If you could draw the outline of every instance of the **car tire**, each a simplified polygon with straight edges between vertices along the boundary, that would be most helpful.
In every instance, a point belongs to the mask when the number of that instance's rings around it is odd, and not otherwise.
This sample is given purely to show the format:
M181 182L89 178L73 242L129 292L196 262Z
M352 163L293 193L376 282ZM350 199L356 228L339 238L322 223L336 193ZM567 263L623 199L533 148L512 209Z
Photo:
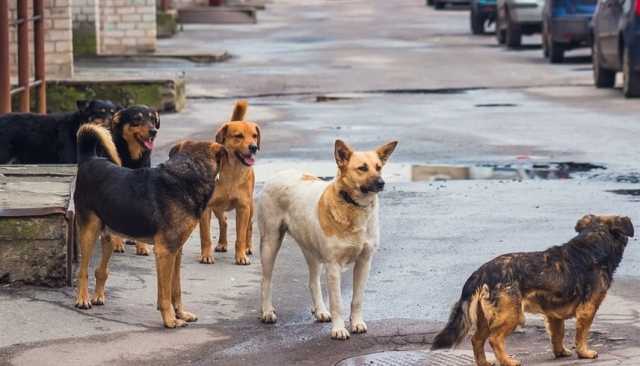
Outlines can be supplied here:
M484 26L485 20L481 14L477 11L476 6L471 5L470 18L470 23L471 31L473 35L482 35L484 32Z
M600 63L600 58L599 54L596 40L593 41L592 48L592 59L593 71L594 83L597 88L613 88L615 84L615 80L616 72L611 70L605 69Z
M556 42L552 40L549 40L548 45L549 45L548 49L549 59L550 63L555 64L562 63L564 60L564 55L565 49L563 44Z
M521 47L522 36L520 26L512 21L511 17L509 12L507 11L506 27L505 42L506 46L513 49Z
M623 93L626 98L633 98L640 97L640 72L634 70L633 65L633 61L628 47L625 47L623 55Z
M440 10L444 9L445 5L445 2L436 0L434 0L434 7L435 9Z
M506 39L505 32L505 31L501 29L501 20L498 14L496 14L495 27L496 31L495 31L498 44L501 45L505 44Z

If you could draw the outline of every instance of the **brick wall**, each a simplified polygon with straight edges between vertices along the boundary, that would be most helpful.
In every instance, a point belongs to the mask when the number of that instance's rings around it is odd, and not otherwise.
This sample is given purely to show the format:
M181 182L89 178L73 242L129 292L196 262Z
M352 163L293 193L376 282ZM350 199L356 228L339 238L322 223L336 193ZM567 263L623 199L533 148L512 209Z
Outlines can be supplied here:
M96 19L98 12L98 8L99 0L72 0L73 32L74 55L93 55L97 54L97 29Z
M98 39L97 49L99 54L132 54L150 52L154 51L156 46L156 0L100 0Z
M96 0L72 0L73 26L74 30L75 29L84 25L88 24L90 25L95 24L95 17L97 10L97 4Z
M72 21L71 18L71 0L49 0L45 2L45 47L46 69L48 79L59 79L70 78L73 73ZM17 70L17 33L15 27L11 27L10 36L10 60L12 73L15 77ZM9 1L10 15L10 19L15 20L16 16L16 6L17 2L14 0L0 0L1 1ZM30 22L30 58L33 68L33 24ZM29 14L32 15L32 3L29 1Z

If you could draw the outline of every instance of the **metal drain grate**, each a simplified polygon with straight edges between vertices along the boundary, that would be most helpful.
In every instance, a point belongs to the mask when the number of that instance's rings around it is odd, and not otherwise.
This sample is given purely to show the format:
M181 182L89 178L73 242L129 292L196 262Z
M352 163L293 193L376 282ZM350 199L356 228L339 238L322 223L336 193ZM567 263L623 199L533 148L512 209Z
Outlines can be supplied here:
M436 351L432 352L426 351L390 351L370 354L346 359L337 363L336 366L470 366L475 365L473 354L468 351Z

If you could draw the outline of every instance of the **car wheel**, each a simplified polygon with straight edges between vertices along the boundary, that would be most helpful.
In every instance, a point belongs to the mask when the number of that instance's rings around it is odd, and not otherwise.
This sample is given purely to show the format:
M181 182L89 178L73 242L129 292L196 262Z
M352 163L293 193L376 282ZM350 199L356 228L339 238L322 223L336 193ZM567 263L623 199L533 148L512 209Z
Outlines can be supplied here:
M624 48L623 61L623 92L625 97L630 98L640 97L640 72L634 70L634 66L633 61L631 57L630 51L628 47Z
M434 0L434 8L439 10L444 9L445 5L445 2L436 0Z
M472 34L476 35L480 35L484 33L484 19L482 15L478 12L477 13L476 7L472 5L471 7L470 16L470 22L471 30Z
M521 45L521 41L522 37L521 30L519 25L513 22L509 12L507 12L506 27L506 33L505 42L508 48L519 48Z
M501 20L498 14L496 16L495 24L496 34L496 38L499 45L503 45L505 42L505 32L501 27Z
M615 71L609 70L602 67L599 54L596 40L594 40L592 47L592 59L593 69L594 83L597 88L613 88L615 83Z
M552 40L549 40L548 45L549 45L548 50L549 58L550 62L554 64L561 63L564 61L564 51L565 53L564 45L560 43L556 42Z

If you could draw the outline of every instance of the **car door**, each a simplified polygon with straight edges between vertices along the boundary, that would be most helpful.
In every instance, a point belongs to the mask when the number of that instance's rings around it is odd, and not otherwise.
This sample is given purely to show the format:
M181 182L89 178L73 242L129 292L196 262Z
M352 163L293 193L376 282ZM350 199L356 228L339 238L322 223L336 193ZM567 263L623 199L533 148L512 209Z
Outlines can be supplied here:
M599 28L600 48L602 59L607 66L613 69L620 69L620 60L618 54L618 46L619 26L622 19L623 11L622 6L625 0L605 0L603 3L603 15L600 19Z

